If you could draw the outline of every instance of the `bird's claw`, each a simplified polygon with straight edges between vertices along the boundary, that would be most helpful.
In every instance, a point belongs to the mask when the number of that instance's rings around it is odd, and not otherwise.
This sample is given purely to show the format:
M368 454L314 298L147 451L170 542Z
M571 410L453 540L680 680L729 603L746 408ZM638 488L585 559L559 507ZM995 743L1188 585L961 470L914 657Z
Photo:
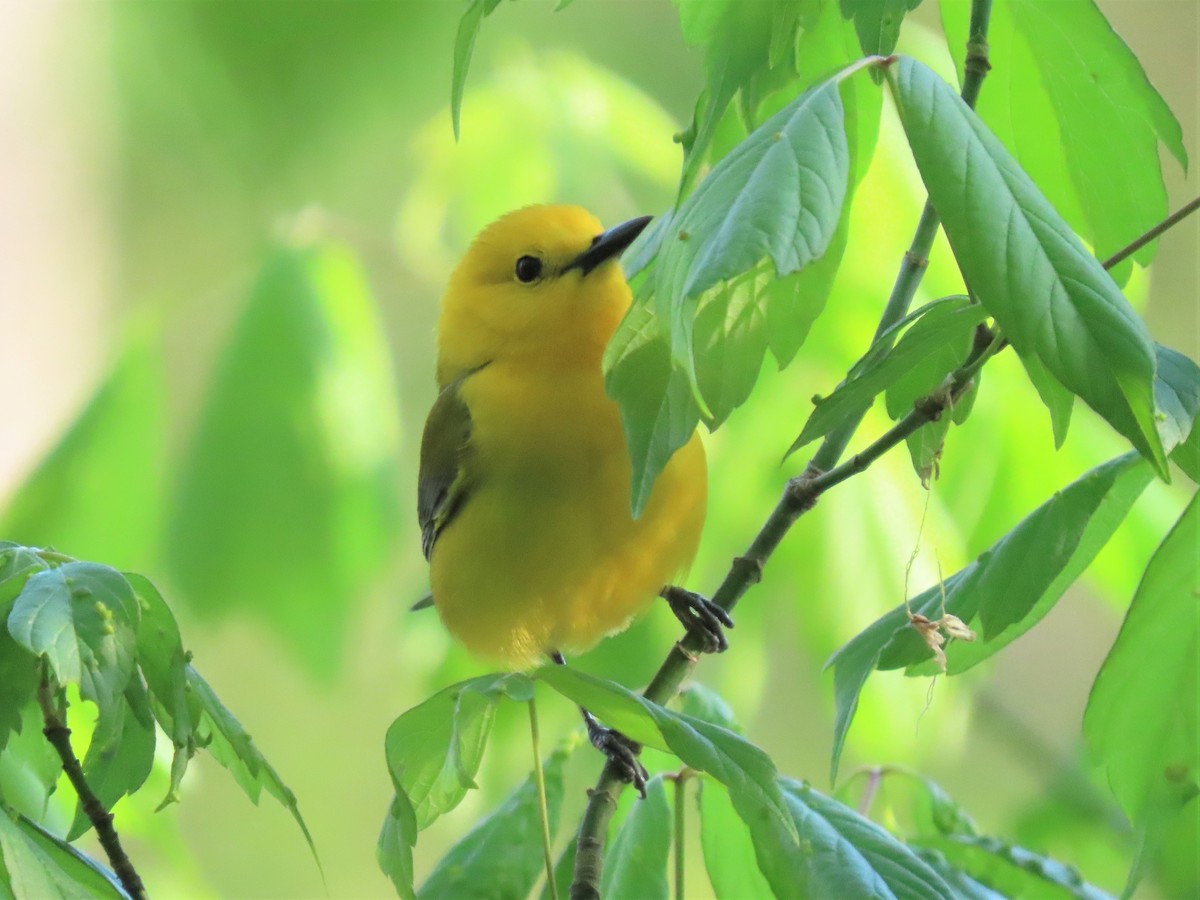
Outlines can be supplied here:
M638 757L640 746L616 730L604 727L592 720L588 722L588 735L591 742L615 767L622 780L633 785L643 800L646 795L645 786L649 774Z
M672 611L689 632L698 636L705 642L701 650L706 653L720 653L729 648L723 629L734 627L734 623L727 612L721 607L700 595L675 586L667 586L660 594L667 601Z

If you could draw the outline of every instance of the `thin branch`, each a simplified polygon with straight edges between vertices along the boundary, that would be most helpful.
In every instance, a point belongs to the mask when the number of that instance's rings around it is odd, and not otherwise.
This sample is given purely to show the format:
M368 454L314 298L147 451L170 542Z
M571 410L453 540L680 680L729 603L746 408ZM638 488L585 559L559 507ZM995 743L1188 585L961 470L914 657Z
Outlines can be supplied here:
M1197 197L1170 216L1103 262L1104 269L1110 269L1124 260L1195 211L1200 207L1200 197Z
M547 880L547 891L551 900L559 900L558 890L556 881L549 822L547 798L540 749L540 739L535 697L531 696L528 703L535 782L537 788L542 840Z
M56 704L48 666L43 660L41 680L38 687L38 698L45 723L43 733L62 761L64 771L77 794L81 808L95 829L97 837L108 858L113 870L126 892L135 900L145 900L147 895L140 877L121 845L118 835L113 825L113 816L103 805L88 785L80 763L70 744L70 730L65 723L65 711L60 711Z

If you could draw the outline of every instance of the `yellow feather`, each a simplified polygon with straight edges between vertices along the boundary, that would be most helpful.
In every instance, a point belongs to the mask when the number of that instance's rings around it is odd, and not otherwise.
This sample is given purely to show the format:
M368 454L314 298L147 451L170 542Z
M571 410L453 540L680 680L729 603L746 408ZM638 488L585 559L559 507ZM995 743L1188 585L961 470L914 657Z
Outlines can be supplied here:
M631 470L618 409L605 393L601 368L603 349L630 303L630 291L614 257L586 273L568 266L600 236L603 228L589 213L575 207L542 206L522 209L499 220L479 235L454 273L443 300L438 339L438 381L444 385L461 378L458 389L470 416L469 449L460 457L470 491L438 536L430 557L433 601L448 629L474 653L515 669L537 664L551 651L580 652L625 626L692 562L702 529L706 499L706 463L698 435L674 455L659 479L640 519L630 515ZM543 276L533 284L523 284L514 274L517 259L529 255L542 262Z

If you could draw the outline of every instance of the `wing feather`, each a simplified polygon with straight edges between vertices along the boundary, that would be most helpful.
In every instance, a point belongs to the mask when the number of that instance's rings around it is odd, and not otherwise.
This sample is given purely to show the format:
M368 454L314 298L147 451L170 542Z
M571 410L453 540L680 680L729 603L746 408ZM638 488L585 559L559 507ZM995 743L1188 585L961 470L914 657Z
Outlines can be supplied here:
M422 550L426 560L430 558L438 536L461 507L470 492L466 461L470 450L471 416L459 390L465 376L442 389L428 416L422 438L418 484L418 516L422 537Z

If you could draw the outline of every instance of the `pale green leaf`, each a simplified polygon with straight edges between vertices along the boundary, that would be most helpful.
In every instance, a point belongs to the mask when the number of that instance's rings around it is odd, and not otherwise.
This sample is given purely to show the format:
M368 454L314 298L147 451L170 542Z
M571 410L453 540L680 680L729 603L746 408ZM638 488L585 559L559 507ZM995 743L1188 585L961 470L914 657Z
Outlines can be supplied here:
M635 803L611 842L606 855L601 884L601 897L637 897L643 900L665 900L669 894L666 873L672 838L672 816L665 790L663 776L652 777L646 784L646 796Z
M724 786L704 778L700 783L699 797L702 851L705 865L714 893L717 897L737 897L743 900L768 900L773 896L770 886L758 867L753 839L745 823L741 821Z

